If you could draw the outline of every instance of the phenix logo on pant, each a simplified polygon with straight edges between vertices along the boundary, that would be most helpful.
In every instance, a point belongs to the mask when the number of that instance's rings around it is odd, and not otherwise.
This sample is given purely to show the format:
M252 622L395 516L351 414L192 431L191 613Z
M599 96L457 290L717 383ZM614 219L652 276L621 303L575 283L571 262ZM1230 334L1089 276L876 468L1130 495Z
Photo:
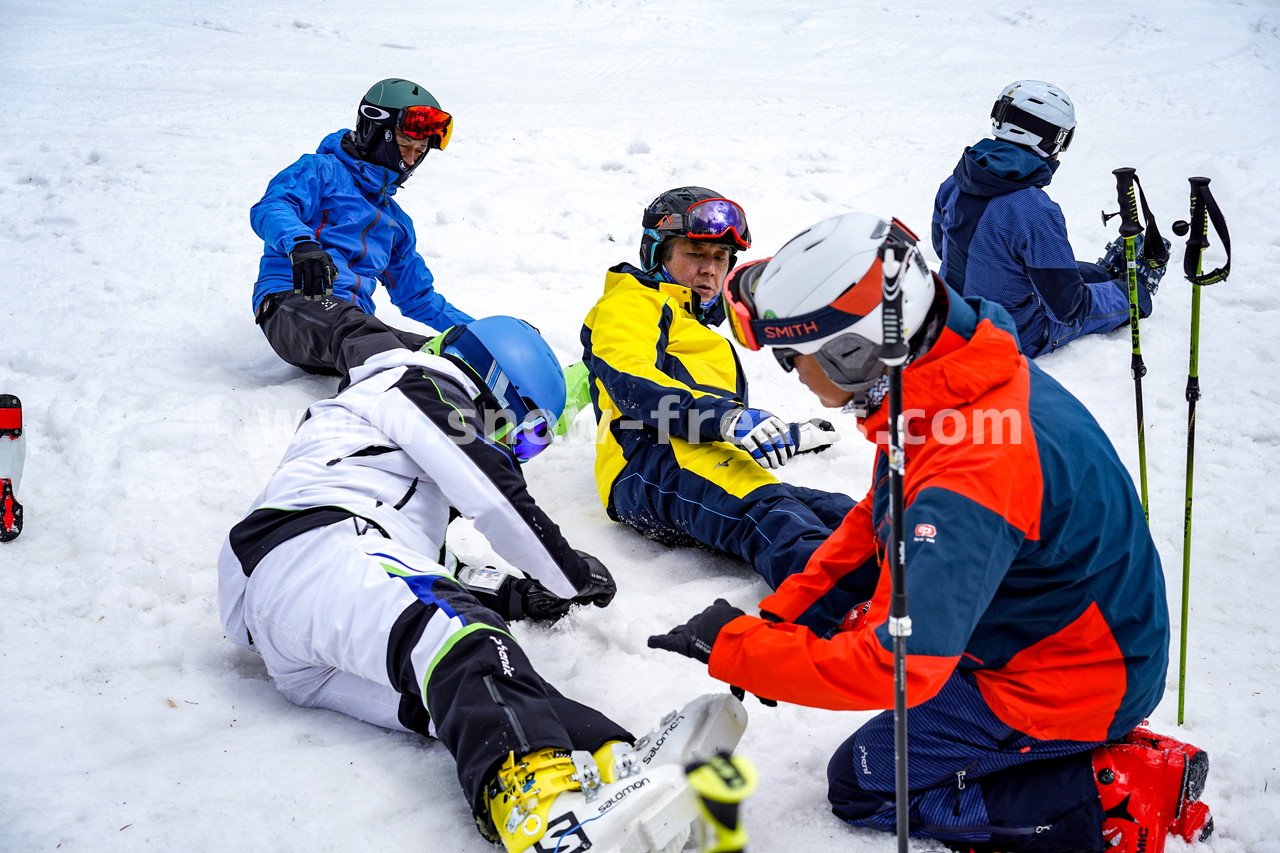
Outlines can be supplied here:
M501 665L503 669L503 674L509 677L515 676L515 671L510 661L507 648L501 639L495 636L491 636L490 638L496 647Z

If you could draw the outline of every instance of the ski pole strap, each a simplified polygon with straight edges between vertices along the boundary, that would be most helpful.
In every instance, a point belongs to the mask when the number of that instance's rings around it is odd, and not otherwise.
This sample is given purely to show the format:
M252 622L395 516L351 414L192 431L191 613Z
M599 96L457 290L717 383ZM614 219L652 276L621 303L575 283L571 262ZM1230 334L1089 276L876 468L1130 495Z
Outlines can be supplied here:
M1143 255L1146 264L1153 269L1161 269L1168 263L1169 255L1157 223L1150 210L1135 169L1125 167L1113 170L1117 180L1117 193L1121 216L1120 237L1128 239L1144 232Z
M1225 220L1209 188L1210 179L1206 177L1189 177L1191 200L1191 223L1184 259L1184 275L1194 285L1207 285L1223 281L1229 276L1231 261L1231 243ZM1200 272L1203 251L1209 247L1208 230L1210 222L1226 253L1226 260L1222 266L1208 272Z

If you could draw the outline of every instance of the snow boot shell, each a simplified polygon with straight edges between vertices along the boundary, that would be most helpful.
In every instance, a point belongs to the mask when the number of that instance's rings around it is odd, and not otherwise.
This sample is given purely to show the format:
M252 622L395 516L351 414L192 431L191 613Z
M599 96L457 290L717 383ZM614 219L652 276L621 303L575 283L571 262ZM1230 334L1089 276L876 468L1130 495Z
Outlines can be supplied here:
M486 788L483 805L486 814L476 816L482 835L502 843L508 853L575 852L591 849L612 853L673 853L682 849L699 819L698 800L686 775L686 766L716 753L727 753L737 745L746 726L746 711L738 700L728 694L707 694L664 716L657 727L631 745L611 740L592 753L547 747L520 758L510 753Z
M1199 748L1139 727L1117 742L1094 749L1092 756L1095 778L1104 812L1103 839L1109 850L1115 853L1164 853L1167 835L1172 834L1190 843L1207 839L1214 829L1209 807L1200 801L1208 774L1208 754Z

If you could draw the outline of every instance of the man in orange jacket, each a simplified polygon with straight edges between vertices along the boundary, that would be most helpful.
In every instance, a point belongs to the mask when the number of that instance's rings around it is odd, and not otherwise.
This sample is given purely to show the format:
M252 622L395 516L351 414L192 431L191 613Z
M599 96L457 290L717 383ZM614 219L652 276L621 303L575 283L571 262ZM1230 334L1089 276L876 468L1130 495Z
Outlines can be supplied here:
M760 603L761 617L749 616L722 600L649 644L708 662L710 675L764 697L833 710L891 709L895 688L893 642L887 630L891 580L885 568L888 500L886 377L880 360L882 275L878 250L890 238L911 246L902 273L904 334L912 345L903 374L905 429L905 568L913 625L906 662L911 833L981 850L1156 852L1171 831L1190 841L1207 835L1213 825L1200 798L1208 765L1204 751L1136 728L1155 708L1163 692L1169 645L1168 613L1160 562L1129 475L1106 437L1082 404L1021 354L1010 315L993 302L963 299L929 271L905 226L864 214L845 214L803 231L766 262L747 265L725 285L726 302L738 341L756 350L766 345L826 405L855 411L864 434L880 446L871 491L805 566ZM896 830L892 713L883 712L853 734L835 753L827 770L834 813L856 826Z

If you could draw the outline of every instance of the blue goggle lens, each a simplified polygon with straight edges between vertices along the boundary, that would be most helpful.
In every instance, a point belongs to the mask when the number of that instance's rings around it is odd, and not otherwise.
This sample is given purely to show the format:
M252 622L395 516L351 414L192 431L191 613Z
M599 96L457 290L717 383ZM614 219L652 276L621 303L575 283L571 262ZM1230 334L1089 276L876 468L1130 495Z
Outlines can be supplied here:
M539 417L531 422L521 424L516 428L510 445L513 452L521 463L526 462L542 452L553 440L552 430L545 417Z

